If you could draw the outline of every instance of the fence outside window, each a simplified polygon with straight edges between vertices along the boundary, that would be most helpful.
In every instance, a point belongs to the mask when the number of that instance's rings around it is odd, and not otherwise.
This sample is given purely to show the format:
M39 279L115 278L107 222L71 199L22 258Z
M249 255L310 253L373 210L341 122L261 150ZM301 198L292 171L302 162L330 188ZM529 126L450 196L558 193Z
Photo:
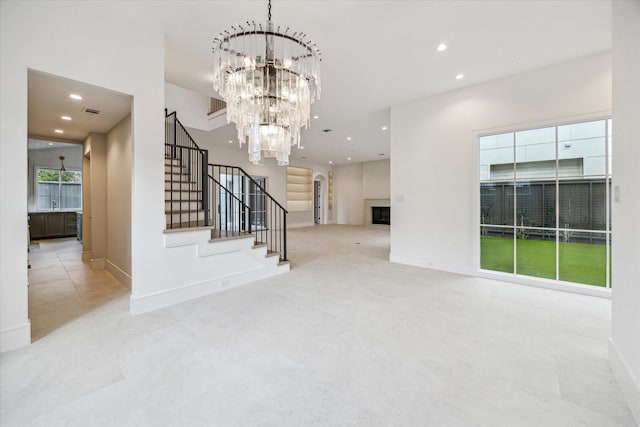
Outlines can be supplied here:
M42 168L38 168L36 172L36 177L37 181L36 188L36 210L69 209L82 209L82 173L79 171L60 171L56 169Z

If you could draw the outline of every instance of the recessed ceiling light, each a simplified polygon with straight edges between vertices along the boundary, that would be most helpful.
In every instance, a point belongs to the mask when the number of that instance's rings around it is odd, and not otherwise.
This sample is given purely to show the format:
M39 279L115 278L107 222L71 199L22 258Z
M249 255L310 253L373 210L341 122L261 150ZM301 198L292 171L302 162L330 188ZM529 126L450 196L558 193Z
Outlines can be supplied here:
M442 43L437 46L437 51L440 52L445 51L447 49L447 45L444 43Z
M300 146L300 149L303 150L304 150L304 146Z
M314 115L313 117L314 119L318 119L320 117L318 115Z
M62 115L64 116L59 117L63 120L68 121L72 120L70 116Z
M347 157L347 161L348 159L350 162L351 158L352 157Z
M382 128L382 130L386 130L389 128L386 126L382 126L381 130Z
M460 73L458 74L457 74L455 78L459 80L463 78L464 78L464 74Z
M330 159L329 164L333 164L333 161L331 160Z
M53 142L49 142L48 144L49 146L53 146L55 144Z
M347 137L347 141L348 139L349 141L353 139L351 137Z
M229 145L230 144L234 142L231 140L228 141Z
M55 129L54 132L59 134L63 134L64 132L63 130L59 129Z
M70 94L69 97L75 100L81 100L83 99L82 96L81 96L77 94Z

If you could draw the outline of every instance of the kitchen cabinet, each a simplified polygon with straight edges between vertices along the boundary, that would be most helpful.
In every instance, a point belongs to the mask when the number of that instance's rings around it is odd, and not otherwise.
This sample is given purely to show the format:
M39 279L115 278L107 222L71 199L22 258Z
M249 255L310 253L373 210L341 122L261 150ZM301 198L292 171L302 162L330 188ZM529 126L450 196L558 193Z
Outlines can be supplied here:
M51 238L68 237L72 237L77 235L77 214L74 210L73 212L41 212L29 213L29 222L30 236L31 240Z

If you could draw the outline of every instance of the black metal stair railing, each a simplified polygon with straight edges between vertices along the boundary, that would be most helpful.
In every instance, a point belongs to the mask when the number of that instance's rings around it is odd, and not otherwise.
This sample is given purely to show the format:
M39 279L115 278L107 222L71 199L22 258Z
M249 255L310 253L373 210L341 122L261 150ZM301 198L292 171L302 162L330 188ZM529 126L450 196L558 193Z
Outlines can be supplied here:
M248 215L238 217L240 229L249 230L255 237L255 244L266 244L268 253L279 255L281 261L287 261L287 211L275 198L270 195L257 179L250 175L240 167L216 164L209 164L209 175L214 178L225 187L227 191L246 203ZM212 194L210 198L216 197ZM217 213L224 212L224 209Z
M167 218L167 228L171 229L176 228L207 226L211 223L208 185L209 181L207 173L208 151L200 148L195 142L177 118L176 112L168 114L165 108L165 214Z
M211 209L212 214L211 223L214 227L212 237L229 237L252 234L251 223L247 223L245 219L251 216L251 209L235 194L220 183L217 179L208 174L209 183L209 200L212 206L214 206L218 209Z
M212 237L229 237L249 234L255 236L255 245L266 245L269 254L278 254L281 261L287 261L287 210L266 191L264 186L240 167L214 164L208 164L208 151L200 148L177 118L176 111L168 114L165 108L165 159L167 160L165 177L165 212L167 216L167 228L180 228L206 226L212 226Z

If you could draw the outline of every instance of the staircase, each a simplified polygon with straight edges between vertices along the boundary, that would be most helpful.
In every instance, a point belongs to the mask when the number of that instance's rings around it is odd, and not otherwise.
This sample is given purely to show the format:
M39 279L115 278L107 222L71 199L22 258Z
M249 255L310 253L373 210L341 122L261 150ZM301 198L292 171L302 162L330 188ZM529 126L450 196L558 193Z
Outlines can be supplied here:
M166 242L165 247L175 246L177 241L181 244L198 244L197 254L216 253L215 249L206 249L202 244L203 229L207 232L208 242L211 246L225 240L244 239L252 244L239 247L265 253L264 257L270 259L268 265L284 266L288 269L286 237L286 209L267 192L262 184L248 174L240 167L208 163L208 151L200 148L179 121L175 112L168 114L165 109L165 199L166 235L189 231L200 230L196 239L193 232L185 240L171 236Z
M165 210L167 229L175 229L200 227L208 225L202 197L203 191L191 178L186 168L181 165L181 160L177 158L165 157Z
M208 151L200 149L177 118L176 113L167 114L165 109L165 210L167 229L179 229L206 226L210 225L208 195L208 178L207 174L208 162Z

